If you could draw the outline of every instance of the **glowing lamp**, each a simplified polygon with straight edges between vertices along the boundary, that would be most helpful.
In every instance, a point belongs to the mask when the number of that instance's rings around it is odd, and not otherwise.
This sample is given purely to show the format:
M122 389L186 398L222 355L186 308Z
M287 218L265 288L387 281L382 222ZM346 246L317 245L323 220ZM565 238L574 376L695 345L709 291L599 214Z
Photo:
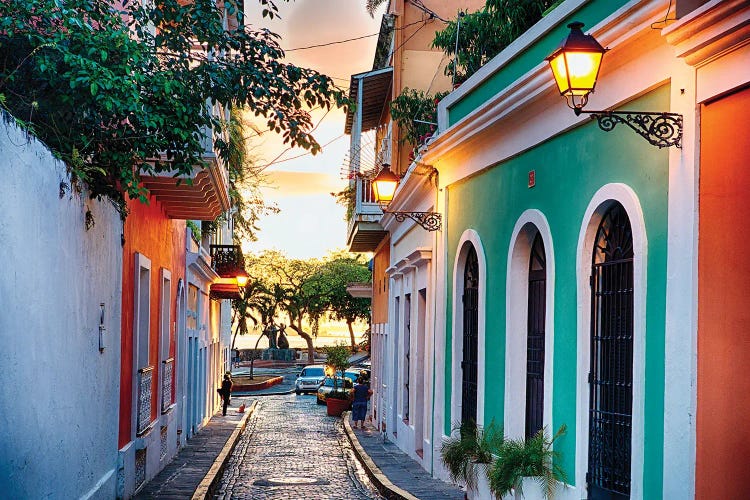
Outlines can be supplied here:
M567 24L571 31L561 44L546 60L549 64L561 95L565 97L569 107L579 114L588 101L589 94L594 91L605 49L599 44L593 36L584 34L581 29L585 24L578 22Z
M390 170L390 166L384 163L383 168L373 180L372 184L375 200L378 203L386 205L392 201L400 179Z
M249 276L247 274L244 270L240 270L236 276L235 277L236 282L238 287L243 288L246 286L249 280Z

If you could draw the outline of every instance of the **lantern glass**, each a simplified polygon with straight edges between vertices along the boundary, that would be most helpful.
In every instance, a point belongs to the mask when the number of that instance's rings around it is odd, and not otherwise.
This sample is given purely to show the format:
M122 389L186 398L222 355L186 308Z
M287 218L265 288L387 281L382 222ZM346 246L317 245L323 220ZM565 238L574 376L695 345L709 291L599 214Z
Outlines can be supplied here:
M560 93L567 98L572 98L572 101L582 107L586 103L588 94L594 90L605 49L590 35L585 35L581 30L583 23L572 23L567 26L571 29L571 33L554 53L547 58Z
M399 180L397 176L391 172L389 166L385 165L383 169L372 181L372 185L376 202L382 204L389 204L393 199Z
M235 279L238 287L243 288L246 286L249 280L249 276L247 274L241 273L235 277Z

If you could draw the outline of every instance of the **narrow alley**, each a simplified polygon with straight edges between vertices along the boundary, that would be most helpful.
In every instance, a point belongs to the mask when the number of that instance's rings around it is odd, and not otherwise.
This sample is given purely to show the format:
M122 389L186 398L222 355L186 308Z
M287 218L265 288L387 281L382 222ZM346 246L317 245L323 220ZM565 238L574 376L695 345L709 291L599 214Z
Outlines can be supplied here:
M325 408L315 404L314 396L298 396L290 394L262 397L257 407L227 464L214 498L223 499L300 499L359 499L382 498L370 481L355 455L344 431L342 419L326 416Z

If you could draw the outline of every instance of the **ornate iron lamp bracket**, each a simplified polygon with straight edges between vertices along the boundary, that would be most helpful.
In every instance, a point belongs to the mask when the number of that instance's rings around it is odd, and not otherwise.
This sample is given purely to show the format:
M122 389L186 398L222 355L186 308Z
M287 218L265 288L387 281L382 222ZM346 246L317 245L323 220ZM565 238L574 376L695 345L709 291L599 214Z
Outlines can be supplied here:
M674 146L681 148L681 144L683 129L683 118L681 114L664 112L640 112L618 111L588 111L578 110L577 114L581 113L590 114L592 119L596 119L601 130L609 132L619 123L625 124L645 139L651 144L660 148Z
M406 218L410 218L427 231L435 231L441 229L441 214L434 212L413 212L383 211L386 213L392 214L397 222L403 222Z

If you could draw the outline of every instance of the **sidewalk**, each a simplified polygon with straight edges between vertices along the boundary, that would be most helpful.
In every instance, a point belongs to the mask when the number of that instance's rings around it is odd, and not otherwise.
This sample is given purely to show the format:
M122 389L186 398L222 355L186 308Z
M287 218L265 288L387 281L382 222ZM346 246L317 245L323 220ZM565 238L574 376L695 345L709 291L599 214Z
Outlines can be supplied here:
M219 475L224 464L254 407L252 398L234 397L225 417L218 411L201 430L189 440L170 463L152 479L146 485L134 498L138 499L162 499L167 500L201 498L205 498L214 480ZM238 406L244 402L246 407L245 413L237 413Z
M385 498L413 500L444 499L461 500L465 499L464 492L458 486L447 483L433 477L415 461L403 452L393 443L384 439L371 423L367 423L364 430L352 429L350 419L350 413L346 412L344 419L344 425L346 433L368 474Z

